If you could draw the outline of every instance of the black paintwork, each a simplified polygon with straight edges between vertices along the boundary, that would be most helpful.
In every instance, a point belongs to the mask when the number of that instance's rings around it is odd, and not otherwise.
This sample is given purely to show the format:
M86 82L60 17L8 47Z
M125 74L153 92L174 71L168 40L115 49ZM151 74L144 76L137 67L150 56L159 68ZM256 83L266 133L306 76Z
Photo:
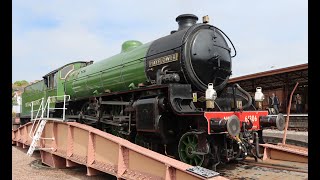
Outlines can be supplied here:
M224 88L231 74L231 60L230 49L221 33L212 26L202 23L188 26L174 33L156 40L151 45L147 54L145 70L149 81L152 83L157 83L157 73L159 77L159 71L167 71L164 73L175 73L179 75L180 83L184 83L191 84L193 89L204 92L207 88L208 83L214 83L215 90L219 91ZM178 61L157 65L158 66L149 67L149 62L157 58L166 56L174 53L178 53Z
M198 19L198 17L192 14L181 14L183 15L179 15L176 19L176 23L177 21L179 25L178 31L179 31L188 27L190 27L194 25L194 23L195 25Z
M188 84L169 84L168 90L169 96L168 96L170 103L170 105L174 113L179 114L202 114L203 112L196 109L195 105L193 103L192 93L191 86Z
M156 96L155 98L141 99L137 100L133 105L134 109L135 107L136 115L136 129L139 131L145 131L152 132L157 131L158 123L159 117L160 119L159 112L158 103L158 99Z

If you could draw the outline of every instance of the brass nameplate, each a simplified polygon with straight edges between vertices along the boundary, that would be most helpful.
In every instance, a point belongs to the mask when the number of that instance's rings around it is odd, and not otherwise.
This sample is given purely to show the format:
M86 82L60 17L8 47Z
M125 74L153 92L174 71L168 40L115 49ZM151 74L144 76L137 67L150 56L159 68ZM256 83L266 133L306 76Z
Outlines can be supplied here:
M179 60L178 59L178 53L176 53L169 55L165 56L150 60L149 63L149 67L152 67L157 66L163 64L169 63L175 61Z

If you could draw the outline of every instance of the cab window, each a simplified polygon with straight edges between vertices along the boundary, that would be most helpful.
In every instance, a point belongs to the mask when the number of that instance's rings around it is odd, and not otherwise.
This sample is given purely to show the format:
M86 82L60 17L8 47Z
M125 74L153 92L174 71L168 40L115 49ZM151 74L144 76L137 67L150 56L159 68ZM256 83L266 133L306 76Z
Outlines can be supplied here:
M47 77L45 81L46 86L47 84L48 89L52 89L56 87L57 83L56 82L56 74L58 73L53 73L55 74L51 74L48 76Z
M60 79L65 79L70 72L74 69L74 65L72 64L70 65L69 65L63 68L60 72Z

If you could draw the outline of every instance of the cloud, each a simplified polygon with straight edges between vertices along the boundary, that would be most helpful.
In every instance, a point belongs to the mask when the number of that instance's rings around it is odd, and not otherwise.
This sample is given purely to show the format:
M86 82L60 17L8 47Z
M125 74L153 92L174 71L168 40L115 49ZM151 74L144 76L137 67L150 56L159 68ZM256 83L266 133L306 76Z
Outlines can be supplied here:
M45 74L65 64L79 60L90 60L99 61L120 52L121 45L125 40L134 39L146 43L169 34L171 30L177 29L178 25L174 20L179 14L192 13L198 16L200 23L202 15L209 15L210 23L222 29L231 39L236 47L238 54L233 60L233 77L266 70L272 66L276 68L305 63L307 62L307 34L307 2L295 0L273 1L252 1L248 2L226 1L219 2L182 0L174 1L149 1L145 0L139 1L86 1L27 1L18 0L13 2L13 35L12 39L13 81L24 79L30 81L40 79Z

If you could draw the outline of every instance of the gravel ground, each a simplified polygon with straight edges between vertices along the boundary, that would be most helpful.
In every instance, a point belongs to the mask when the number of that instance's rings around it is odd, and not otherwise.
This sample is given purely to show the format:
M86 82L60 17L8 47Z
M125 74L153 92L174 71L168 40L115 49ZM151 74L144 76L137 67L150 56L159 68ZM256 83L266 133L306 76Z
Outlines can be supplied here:
M236 180L303 180L308 179L308 173L303 173L299 172L282 170L269 168L261 167L252 165L230 164L228 166L223 169L219 171L222 176L232 180L238 179Z
M28 150L21 147L12 146L12 179L15 180L53 180L60 180L64 179L73 180L107 180L116 179L116 178L107 174L99 175L90 177L86 175L86 168L87 167L83 166L76 168L55 169L45 166L36 166L34 165L37 159L41 159L39 152L35 151L31 158L26 154Z

